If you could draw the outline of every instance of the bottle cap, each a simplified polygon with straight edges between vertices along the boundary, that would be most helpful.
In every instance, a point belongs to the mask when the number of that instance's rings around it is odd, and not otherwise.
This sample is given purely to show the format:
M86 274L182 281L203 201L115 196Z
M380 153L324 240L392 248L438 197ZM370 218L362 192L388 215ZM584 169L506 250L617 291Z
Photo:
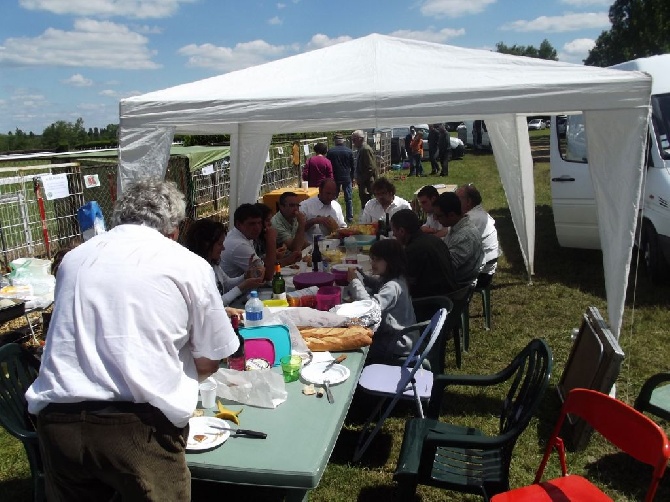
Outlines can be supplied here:
M258 292L256 290L252 290L250 293L250 296L253 298L257 298L258 296Z

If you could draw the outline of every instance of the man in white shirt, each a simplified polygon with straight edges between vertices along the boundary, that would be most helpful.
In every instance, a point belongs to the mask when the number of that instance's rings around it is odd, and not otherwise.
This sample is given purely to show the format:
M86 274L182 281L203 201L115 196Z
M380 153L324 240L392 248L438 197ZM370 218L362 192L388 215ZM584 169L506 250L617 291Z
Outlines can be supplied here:
M372 185L372 191L374 198L368 201L365 205L358 221L364 224L378 222L381 218L385 222L387 213L390 217L396 212L401 209L411 209L410 204L405 200L395 195L395 186L385 178L378 178Z
M468 184L460 187L455 191L460 200L463 212L467 214L473 224L478 230L481 236L484 255L482 268L480 273L490 275L494 274L497 266L497 259L499 255L499 247L497 235L497 231L495 227L495 221L483 208L481 204L482 200L481 194L473 184Z
M427 185L422 187L417 194L417 200L421 209L426 216L426 222L421 227L422 232L435 235L437 237L442 238L448 234L448 228L439 223L435 217L433 211L433 205L439 196L438 190L432 185Z
M190 501L190 473L184 456L189 421L198 401L198 382L218 370L220 360L235 352L239 345L217 290L211 265L176 242L179 224L185 215L185 199L172 182L145 180L130 185L115 204L112 229L78 246L65 256L59 268L54 309L39 375L25 394L29 412L38 415L37 426L46 477L47 500L109 500L116 492L123 500Z
M269 272L273 272L275 263L264 263L257 254L254 245L254 240L259 238L263 225L262 215L259 209L252 204L245 203L240 205L236 210L233 217L234 227L228 233L224 241L224 250L221 255L220 265L225 274L232 278L245 274L253 266L258 272L254 275L267 277ZM276 229L271 227L267 229L273 233L276 241Z
M310 243L315 234L328 235L338 228L347 227L343 214L342 208L337 200L337 187L336 182L332 179L326 179L321 182L318 195L304 200L300 204L300 210L305 216L305 231L307 242Z

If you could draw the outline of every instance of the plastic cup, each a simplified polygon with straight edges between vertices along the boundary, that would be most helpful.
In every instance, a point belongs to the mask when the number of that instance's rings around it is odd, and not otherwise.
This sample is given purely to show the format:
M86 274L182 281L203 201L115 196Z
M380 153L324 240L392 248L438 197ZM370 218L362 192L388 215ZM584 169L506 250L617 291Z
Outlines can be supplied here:
M309 188L308 183L307 181L302 181L301 183L301 187L303 190L307 190Z
M199 388L201 399L201 403L203 408L213 408L216 404L216 397L217 383L212 380L206 380L200 383Z
M280 362L283 374L284 380L287 383L295 381L299 379L302 360L300 356L296 355L288 355L290 356L285 356L280 359Z

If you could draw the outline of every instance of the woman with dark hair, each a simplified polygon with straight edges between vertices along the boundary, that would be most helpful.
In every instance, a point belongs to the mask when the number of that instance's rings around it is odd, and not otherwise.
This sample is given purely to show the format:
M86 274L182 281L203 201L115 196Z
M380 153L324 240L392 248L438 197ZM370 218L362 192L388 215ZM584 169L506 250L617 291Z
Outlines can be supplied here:
M263 277L254 277L254 270L250 267L248 273L232 278L226 275L219 265L221 254L224 248L224 242L226 235L225 227L222 223L205 218L196 221L189 226L185 238L185 245L189 250L203 258L212 265L215 273L217 287L222 297L223 304L227 306L236 298L245 292L260 286L263 281Z
M414 332L403 334L399 333L406 327L415 324L416 320L408 287L405 277L406 265L406 256L402 246L396 239L386 239L374 242L370 249L370 257L373 276L364 275L353 268L349 268L348 277L352 294L354 300L362 300L371 299L380 305L381 313L381 323L376 332L369 350L366 363L402 364L402 358L409 354L420 333ZM369 294L366 287L370 290Z
M333 169L331 161L325 156L328 150L326 143L316 143L314 146L314 150L315 154L307 160L303 168L303 172L302 177L303 181L307 181L309 187L319 187L321 183L324 179L333 178Z

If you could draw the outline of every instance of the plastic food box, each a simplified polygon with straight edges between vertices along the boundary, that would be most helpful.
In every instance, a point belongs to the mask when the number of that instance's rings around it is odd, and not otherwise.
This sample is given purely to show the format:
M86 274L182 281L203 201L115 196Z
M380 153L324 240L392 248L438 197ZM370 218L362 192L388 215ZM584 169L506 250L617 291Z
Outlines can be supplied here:
M0 297L0 322L6 322L17 318L25 314L25 301L20 299L12 298Z

